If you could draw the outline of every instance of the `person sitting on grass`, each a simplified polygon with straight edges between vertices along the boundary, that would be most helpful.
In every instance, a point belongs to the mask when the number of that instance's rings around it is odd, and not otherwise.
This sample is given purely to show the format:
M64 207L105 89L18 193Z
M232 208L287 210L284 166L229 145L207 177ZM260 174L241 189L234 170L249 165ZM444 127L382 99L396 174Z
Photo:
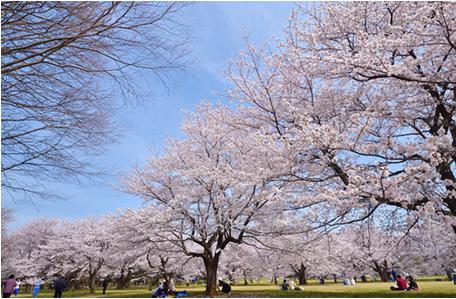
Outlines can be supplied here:
M102 293L103 295L107 293L106 292L108 286L110 282L110 277L108 276L109 277L105 277L102 282Z
M226 294L229 294L231 291L231 286L227 283L222 280L219 280L219 286L223 287L221 291Z
M297 286L296 285L294 281L295 280L289 280L288 285L290 290L294 290L297 291L304 290L301 287Z
M152 298L164 298L168 297L168 285L165 281L164 283L160 283L159 287L158 287L154 290L152 294Z
M169 281L168 286L168 295L175 296L176 292L176 288L174 279L172 277Z
M419 287L416 281L412 276L408 276L407 278L409 283L408 282L408 286L407 291L418 291L419 289Z
M179 291L175 293L175 297L178 298L186 297L190 294L185 290L183 291Z
M391 274L393 280L391 281L396 281L397 279L398 274L397 273L394 269L392 269L390 274Z
M286 279L283 279L283 281L281 285L281 290L287 291L288 289L288 284Z
M17 285L17 283L15 279L15 277L12 273L4 283L2 287L3 287L2 293L2 297L4 298L8 298L13 294L14 290Z
M397 287L392 286L391 289L393 291L400 291L407 290L408 286L407 282L401 275L397 275L396 280L397 283Z

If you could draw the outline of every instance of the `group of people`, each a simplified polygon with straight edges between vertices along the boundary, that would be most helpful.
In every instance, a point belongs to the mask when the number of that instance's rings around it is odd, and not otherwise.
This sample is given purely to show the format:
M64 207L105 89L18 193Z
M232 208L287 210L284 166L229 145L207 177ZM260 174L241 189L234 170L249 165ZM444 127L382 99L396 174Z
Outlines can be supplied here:
M153 291L152 296L154 298L165 298L171 296L175 296L176 298L185 297L188 295L187 291L176 292L175 282L171 279L170 281L165 280ZM410 274L406 279L394 272L394 269L391 274L396 283L396 286L391 286L392 291L413 291L420 290L416 281ZM18 296L20 286L20 282L16 281L15 276L11 274L3 284L3 289L2 294L3 298L8 298L12 295ZM62 276L58 276L53 282L54 294L54 298L61 298L64 291L67 287L66 281ZM282 279L281 289L285 291L290 290L303 290L301 287L297 286L293 280ZM231 286L222 280L219 280L219 285L223 293L228 294L231 292ZM32 298L36 298L41 287L41 280L37 279L33 288ZM107 278L103 282L103 295L109 282ZM344 284L348 285L354 284L354 280L345 279ZM320 284L322 284L322 279L320 279Z
M184 290L185 291L176 291L174 280L171 279L170 281L166 280L164 282L160 283L158 287L152 292L152 298L166 298L170 296L175 296L173 297L179 298L188 296L188 292Z
M165 281L160 283L158 287L152 292L152 298L166 298L172 296L176 297L177 298L184 297L188 296L188 292L184 290L185 291L176 291L175 282L171 279L170 281L166 280ZM231 288L230 284L222 280L218 280L220 289L219 290L224 293L227 294L231 293Z
M14 275L12 273L2 285L2 298L10 298L13 293L16 297L19 293L21 282L16 280ZM54 298L61 298L64 291L67 287L66 280L62 276L58 276L53 282L54 294ZM32 296L34 298L36 298L41 288L41 280L37 279L33 287Z
M391 290L394 291L405 291L403 290L411 291L415 291L419 290L418 284L417 283L415 279L411 276L410 275L405 278L407 279L404 279L401 275L397 275L395 276L396 282L396 286L391 286Z
M356 282L354 278L347 278L343 279L343 280L342 284L348 286L357 284L356 283Z
M301 287L297 286L293 280L291 280L283 279L283 281L281 285L281 289L285 291L290 290L294 290L298 291L303 290Z
M408 275L405 280L401 275L394 273L394 278L396 282L396 286L391 286L391 291L401 291L405 290L410 291L416 291L420 289L415 279L410 275ZM281 289L286 291L287 290L303 290L301 287L297 286L293 280L284 279L281 285ZM343 279L343 285L355 285L356 283L354 279ZM324 284L324 280L320 279L320 284Z

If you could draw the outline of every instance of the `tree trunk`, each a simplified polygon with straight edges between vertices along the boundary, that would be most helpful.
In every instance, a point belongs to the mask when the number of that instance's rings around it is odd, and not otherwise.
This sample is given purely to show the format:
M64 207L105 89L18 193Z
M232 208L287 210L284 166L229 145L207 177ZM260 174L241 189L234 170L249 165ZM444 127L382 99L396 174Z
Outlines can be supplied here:
M301 262L300 264L296 266L292 264L290 264L291 267L293 271L297 277L299 281L299 285L303 285L307 284L306 275L307 267Z
M131 278L130 276L125 276L118 279L116 279L116 289L124 289L128 287L130 282Z
M90 273L89 276L89 286L90 294L94 294L96 289L96 274L94 273Z
M154 277L154 278L149 280L148 285L149 283L149 291L153 290L155 285L158 284L159 278L158 279Z
M383 262L379 263L376 261L373 262L374 266L371 268L379 274L381 281L386 282L388 282L390 277L389 278L388 268L389 270L388 264L386 260L383 260Z
M247 276L246 272L247 271L243 270L244 284L244 285L248 285Z
M452 281L452 269L445 269L446 274L449 281Z
M219 254L215 254L215 256L211 258L212 257L203 257L206 273L206 278L207 282L206 284L205 295L208 297L214 297L217 293L217 274L219 258Z
M333 277L334 283L337 283L337 274L333 274Z

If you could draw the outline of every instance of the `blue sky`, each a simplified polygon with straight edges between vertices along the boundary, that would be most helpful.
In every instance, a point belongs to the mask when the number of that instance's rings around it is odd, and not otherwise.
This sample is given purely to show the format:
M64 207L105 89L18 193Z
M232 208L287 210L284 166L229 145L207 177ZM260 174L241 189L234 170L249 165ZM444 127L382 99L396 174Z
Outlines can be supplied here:
M228 60L234 58L245 45L243 37L247 34L251 42L259 44L276 37L283 37L283 27L287 25L287 21L294 4L290 2L198 2L187 8L187 17L192 29L192 56L198 60L188 71L180 75L168 94L160 95L158 87L151 86L147 93L153 95L146 105L130 108L119 116L123 127L123 136L118 143L109 146L107 151L95 161L113 174L96 184L82 186L73 184L53 184L50 188L65 196L64 200L51 202L35 201L35 205L28 202L12 202L7 198L3 198L1 206L12 208L14 212L14 221L10 227L15 228L35 218L50 217L72 219L98 215L114 211L118 208L142 206L141 200L114 190L112 186L117 183L118 174L128 172L132 165L137 164L141 165L153 148L160 149L167 137L181 137L180 128L184 111L192 110L201 100L219 101L213 92L223 92L227 86L223 73Z

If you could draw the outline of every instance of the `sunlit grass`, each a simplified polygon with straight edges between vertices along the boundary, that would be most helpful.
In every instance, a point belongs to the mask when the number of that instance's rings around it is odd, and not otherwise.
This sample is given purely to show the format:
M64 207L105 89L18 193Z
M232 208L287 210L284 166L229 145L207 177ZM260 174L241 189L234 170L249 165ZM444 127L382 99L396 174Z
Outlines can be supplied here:
M378 297L456 297L456 285L448 281L419 281L421 291L406 292L408 291L393 292L388 289L393 283L374 282L364 283L359 283L354 286L344 286L340 284L329 283L324 285L320 285L313 281L309 284L304 286L304 291L281 291L277 285L266 284L260 285L234 285L232 294L229 297ZM150 298L152 293L146 288L132 288L124 290L108 290L106 295L103 295L99 289L93 296L89 294L88 290L69 291L65 292L63 297L86 297L107 298L122 297L139 298L143 297ZM192 297L204 297L204 286L198 284L197 286L183 287L177 288L180 290L187 289ZM53 291L41 291L38 297L53 297ZM20 297L30 297L30 295L26 296L20 294Z

